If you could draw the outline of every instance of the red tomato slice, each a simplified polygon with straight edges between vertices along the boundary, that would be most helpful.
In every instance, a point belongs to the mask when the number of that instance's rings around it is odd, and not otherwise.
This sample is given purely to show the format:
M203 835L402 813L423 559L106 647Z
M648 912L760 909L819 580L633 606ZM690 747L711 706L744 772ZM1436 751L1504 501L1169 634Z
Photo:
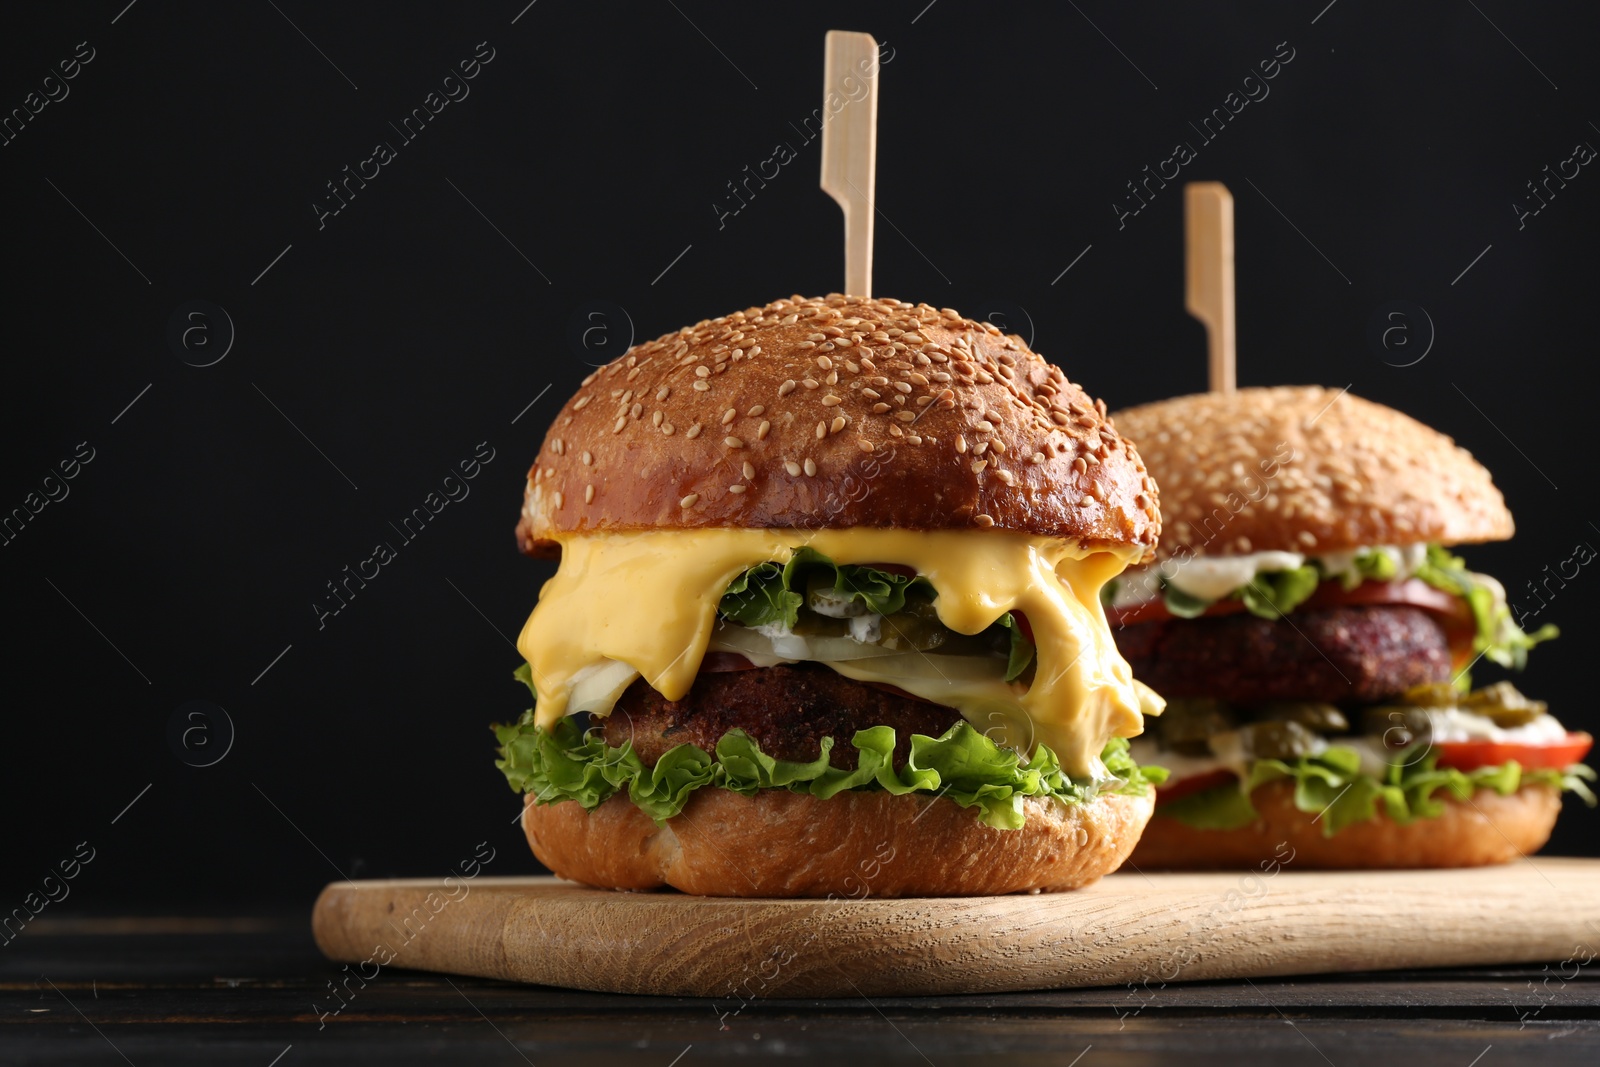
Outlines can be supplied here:
M1158 803L1170 802L1182 797L1236 781L1237 777L1233 772L1225 769L1218 770L1169 781L1156 788Z
M1569 732L1563 741L1543 744L1507 743L1488 740L1475 740L1460 742L1437 742L1434 746L1439 753L1438 766L1468 771L1482 767L1498 766L1513 760L1526 769L1561 769L1582 760L1593 744L1592 735L1582 732Z
M1297 610L1345 606L1407 605L1421 608L1440 617L1449 631L1464 626L1471 633L1476 633L1470 607L1464 600L1437 589L1419 579L1413 578L1397 582L1365 582L1347 591L1339 581L1325 581ZM1141 603L1106 610L1108 622L1115 627L1177 618L1166 608L1163 600L1158 597ZM1242 600L1228 599L1213 603L1201 617L1225 616L1246 610Z

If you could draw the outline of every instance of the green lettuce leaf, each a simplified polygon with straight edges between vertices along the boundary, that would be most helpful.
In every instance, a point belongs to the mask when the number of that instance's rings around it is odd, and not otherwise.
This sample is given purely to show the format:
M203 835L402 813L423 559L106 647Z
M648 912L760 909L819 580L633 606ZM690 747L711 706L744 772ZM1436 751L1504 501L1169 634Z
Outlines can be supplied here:
M1389 553L1373 550L1356 555L1353 561L1353 572L1342 575L1342 583L1346 589L1352 589L1364 581L1376 581L1385 582L1393 580L1398 572L1397 562Z
M797 549L787 563L768 562L745 570L728 587L719 604L719 613L733 621L749 627L777 624L792 630L798 622L808 582L821 571L827 584L847 603L859 602L871 613L887 616L904 611L908 595L914 590L933 600L937 594L926 578L893 574L870 566L837 564L818 551L804 547ZM1020 677L1034 659L1035 647L1009 612L994 623L1011 631L1005 681L1010 682Z
M1467 569L1463 560L1437 544L1430 544L1423 564L1415 576L1444 592L1463 598L1471 608L1477 629L1473 651L1504 667L1521 670L1525 665L1528 651L1539 643L1560 635L1554 624L1546 624L1531 634L1525 633L1515 621L1509 607Z
M798 621L798 611L804 605L806 581L818 569L832 570L832 588L848 602L860 601L870 612L883 615L893 614L904 609L908 592L915 587L933 595L932 587L925 579L894 574L867 566L835 564L830 558L808 547L796 549L787 564L768 562L746 570L731 582L718 605L722 615L750 627L779 623L791 629Z
M1004 680L1009 683L1019 678L1033 661L1036 650L1034 644L1026 635L1012 613L1008 613L995 623L1009 630L1010 640L1008 659Z
M1322 580L1321 571L1315 564L1308 563L1289 570L1260 573L1233 595L1239 598L1251 613L1261 617L1274 620L1291 611L1313 594Z
M1200 616L1214 602L1191 595L1169 584L1163 579L1162 583L1164 604L1170 613L1179 618L1194 618Z
M1381 809L1392 821L1404 825L1421 818L1437 817L1442 811L1441 790L1458 800L1469 800L1478 789L1491 789L1503 796L1513 793L1524 784L1545 784L1561 790L1575 792L1592 807L1597 801L1587 783L1596 777L1591 768L1578 764L1562 769L1525 770L1516 762L1464 771L1437 767L1438 752L1431 752L1408 763L1415 750L1399 753L1382 779L1361 773L1359 756L1352 748L1334 745L1320 755L1288 761L1264 758L1251 764L1248 776L1243 782L1215 787L1160 805L1159 812L1198 829L1226 830L1248 825L1258 817L1248 797L1258 787L1272 781L1293 780L1295 807L1316 816L1325 837L1332 837L1347 826L1375 818Z
M659 824L679 813L695 789L712 786L750 796L760 789L783 788L825 799L849 789L883 790L899 796L913 792L946 797L973 810L980 821L998 829L1018 829L1024 824L1023 797L1054 797L1066 803L1083 803L1106 791L1142 795L1167 777L1164 769L1134 764L1125 739L1114 739L1105 746L1101 758L1118 782L1094 784L1067 777L1052 751L1041 745L1028 765L963 720L939 738L913 734L908 761L897 771L892 764L897 735L892 727L880 726L857 732L851 741L858 754L857 768L849 770L828 765L833 739L824 739L819 759L809 762L782 761L769 756L742 730L728 731L709 754L694 745L678 745L662 755L654 767L645 767L630 745L608 746L598 731L583 732L571 718L564 718L550 732L535 726L531 709L517 723L494 726L501 758L496 763L515 792L533 794L539 804L571 800L590 810L622 791Z

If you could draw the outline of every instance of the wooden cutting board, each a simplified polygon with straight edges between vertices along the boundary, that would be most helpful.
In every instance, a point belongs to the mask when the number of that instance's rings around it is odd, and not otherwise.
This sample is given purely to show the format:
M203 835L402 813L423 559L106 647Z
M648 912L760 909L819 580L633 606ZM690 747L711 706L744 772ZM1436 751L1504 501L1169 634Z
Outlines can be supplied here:
M892 900L754 900L598 891L548 877L340 882L326 887L314 908L313 929L322 952L368 981L388 965L598 991L718 997L958 994L1283 975L1379 969L1564 960L1600 942L1600 860L1540 858L1502 867L1444 871L1144 874L1121 871L1086 889L1058 894Z

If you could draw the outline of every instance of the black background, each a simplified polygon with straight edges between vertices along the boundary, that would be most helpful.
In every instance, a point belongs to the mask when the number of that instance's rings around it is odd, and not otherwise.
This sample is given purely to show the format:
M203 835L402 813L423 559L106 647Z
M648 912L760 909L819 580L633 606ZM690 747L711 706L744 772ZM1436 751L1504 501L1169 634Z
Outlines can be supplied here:
M3 789L6 910L84 840L97 852L63 909L221 910L246 902L306 903L330 878L440 873L490 841L497 875L533 871L486 727L523 709L511 643L549 569L518 557L511 538L525 472L551 414L600 355L568 340L592 300L623 309L638 339L791 293L820 294L842 286L840 213L817 187L818 150L794 129L818 106L826 29L869 30L882 42L876 291L968 311L1025 308L1036 347L1114 408L1204 387L1204 332L1182 309L1181 180L1224 180L1236 195L1240 383L1322 382L1400 407L1459 439L1494 471L1520 524L1516 541L1466 552L1526 602L1525 584L1600 536L1589 493L1589 374L1600 178L1586 168L1520 229L1514 203L1580 142L1599 143L1593 15L1575 5L1351 0L1217 5L981 5L970 1L755 6L688 0L618 4L190 4L113 0L10 13L0 44L0 105L9 113L85 40L95 57L0 153L7 352L0 412L0 510L16 508L85 440L95 459L0 552L7 615ZM1541 613L1566 633L1536 653L1524 683L1575 728L1600 726L1592 701L1595 578L1585 569ZM319 628L312 603L485 440L496 458L348 607ZM169 718L190 699L223 706L237 731L226 757L204 769L185 765L167 739ZM227 309L237 339L215 366L167 342L169 318L197 298ZM391 129L482 43L495 57L411 144ZM1191 129L1283 43L1295 57L1210 145ZM1199 157L1120 228L1114 204L1183 140ZM383 140L398 156L320 229L314 204ZM782 141L799 156L720 226L716 204ZM1426 308L1404 351L1369 345L1368 324L1392 300ZM1600 853L1596 816L1570 804L1551 851ZM613 309L611 345L630 329Z

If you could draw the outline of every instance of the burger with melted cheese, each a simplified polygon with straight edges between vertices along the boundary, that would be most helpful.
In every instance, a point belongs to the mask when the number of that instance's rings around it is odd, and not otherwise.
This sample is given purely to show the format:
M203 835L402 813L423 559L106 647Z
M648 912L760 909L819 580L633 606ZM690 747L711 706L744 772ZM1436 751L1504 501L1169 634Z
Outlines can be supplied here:
M1093 881L1126 859L1150 814L1157 771L1138 768L1126 746L1160 702L1135 682L1106 625L1099 594L1108 581L1153 551L1160 525L1153 483L1099 405L1015 337L928 305L837 296L787 299L687 327L640 346L590 376L557 416L530 473L517 538L528 555L560 559L517 643L536 706L498 732L503 773L524 799L523 826L536 857L559 875L595 886L739 896L964 895L1073 888Z
M1447 867L1507 862L1547 841L1568 789L1593 802L1580 761L1591 745L1505 681L1471 691L1468 672L1491 664L1521 669L1530 647L1555 633L1550 625L1526 634L1513 617L1499 581L1469 570L1446 546L1508 539L1514 524L1488 472L1452 440L1401 413L1337 390L1274 388L1184 397L1122 411L1117 424L1138 445L1162 491L1167 527L1157 562L1131 570L1105 591L1109 621L1136 675L1171 701L1157 729L1134 745L1136 755L1172 770L1134 860L1142 867L1248 867L1291 855L1306 867Z

